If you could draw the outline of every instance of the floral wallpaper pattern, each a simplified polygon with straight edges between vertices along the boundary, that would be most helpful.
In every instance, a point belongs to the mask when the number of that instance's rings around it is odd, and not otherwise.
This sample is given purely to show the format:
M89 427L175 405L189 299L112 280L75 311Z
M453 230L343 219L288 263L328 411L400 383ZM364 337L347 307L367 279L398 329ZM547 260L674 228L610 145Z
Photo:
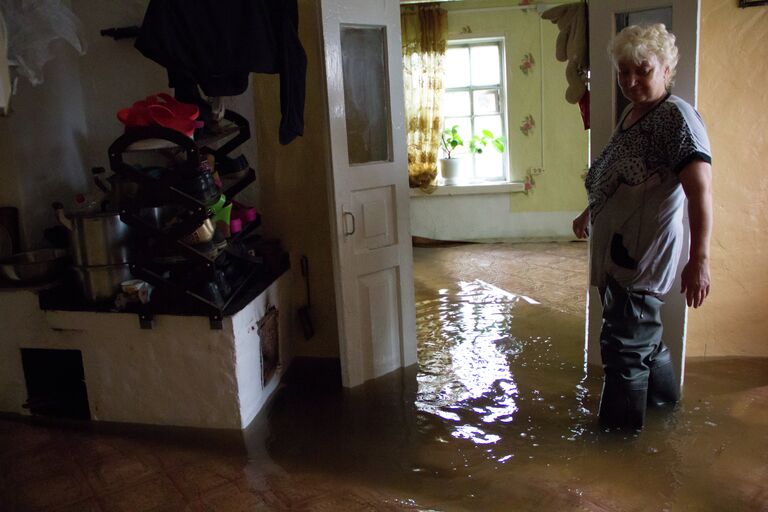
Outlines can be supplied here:
M531 191L536 187L536 183L535 176L544 174L545 169L540 167L530 167L526 172L524 183L524 191L527 195Z
M528 53L523 56L521 63L519 67L523 74L528 75L532 69L535 62L533 55L530 53Z
M532 115L528 114L524 119L520 127L520 131L526 136L529 136L532 132L535 126L535 122Z

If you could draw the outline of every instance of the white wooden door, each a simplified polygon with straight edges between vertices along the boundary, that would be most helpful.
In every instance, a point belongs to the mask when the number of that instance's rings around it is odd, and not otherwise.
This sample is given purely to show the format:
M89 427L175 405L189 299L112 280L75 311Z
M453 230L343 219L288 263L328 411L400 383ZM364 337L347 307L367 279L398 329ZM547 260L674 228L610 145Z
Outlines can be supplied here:
M330 186L334 267L343 385L351 387L416 362L415 311L412 270L413 263L409 222L409 203L399 7L398 0L320 0L327 92L327 102L332 173Z
M665 22L671 18L671 31L675 34L680 56L673 93L695 106L697 86L699 6L699 0L590 0L589 5L591 89L591 135L590 150L592 159L596 158L609 139L615 125L617 98L621 93L617 87L616 76L607 54L607 46L616 33L617 16L629 14L629 24ZM685 219L685 249L678 264L678 279L666 298L662 313L664 328L663 340L670 347L681 387L683 382L687 310L684 298L680 292L680 272L688 257L688 217L686 212ZM589 363L600 364L599 338L602 310L597 290L591 287L588 302L588 328L587 355Z

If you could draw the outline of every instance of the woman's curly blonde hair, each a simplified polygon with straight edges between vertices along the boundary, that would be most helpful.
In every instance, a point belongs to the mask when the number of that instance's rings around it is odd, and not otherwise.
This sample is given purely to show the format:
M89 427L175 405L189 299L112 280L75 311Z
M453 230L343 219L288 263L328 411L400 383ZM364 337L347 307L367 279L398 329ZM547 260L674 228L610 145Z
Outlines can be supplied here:
M673 86L676 69L679 58L679 52L675 44L676 38L674 34L668 32L664 24L659 23L648 25L629 25L616 35L609 45L608 52L614 67L618 68L618 62L622 60L631 60L638 64L654 55L663 66L668 66L670 71L667 81L667 87Z

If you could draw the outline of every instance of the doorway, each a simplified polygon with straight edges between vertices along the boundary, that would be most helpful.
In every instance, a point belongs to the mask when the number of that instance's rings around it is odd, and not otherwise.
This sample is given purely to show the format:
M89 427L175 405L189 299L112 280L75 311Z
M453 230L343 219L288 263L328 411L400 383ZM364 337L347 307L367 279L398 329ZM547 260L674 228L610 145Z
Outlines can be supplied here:
M507 184L467 182L464 186L440 186L431 195L415 190L411 195L411 222L413 235L435 240L504 241L500 243L422 247L417 243L413 252L420 362L429 358L422 345L431 335L422 323L421 315L439 316L443 313L422 309L423 301L438 300L438 289L444 289L443 302L454 301L457 310L446 314L446 322L458 328L455 318L473 314L472 308L462 311L467 294L481 299L473 307L495 301L497 293L511 304L521 302L572 316L568 323L575 338L570 339L577 351L582 351L586 308L587 269L587 243L572 241L571 222L587 206L583 180L588 160L588 138L578 106L566 102L566 64L555 60L558 26L540 17L536 6L509 5L504 7L480 8L464 1L442 4L448 13L448 45L463 41L501 41L503 88L501 109L506 121L508 176ZM467 322L468 332L474 332L477 324L504 332L505 325L489 327L480 319ZM448 104L444 124L446 128L455 122L456 106ZM462 97L452 90L443 103ZM473 69L468 69L469 82L474 83Z

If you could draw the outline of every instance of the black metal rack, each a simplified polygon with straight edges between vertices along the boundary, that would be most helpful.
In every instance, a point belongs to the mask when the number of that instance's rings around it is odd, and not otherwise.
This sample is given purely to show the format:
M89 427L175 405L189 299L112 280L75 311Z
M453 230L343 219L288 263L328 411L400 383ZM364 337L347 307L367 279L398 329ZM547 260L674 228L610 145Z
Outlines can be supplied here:
M203 249L188 238L212 216L215 203L190 194L183 185L188 176L198 174L202 154L212 154L223 172L237 173L238 178L220 191L229 202L255 180L255 172L243 157L233 158L228 155L251 137L247 119L228 109L224 114L225 125L213 133L203 133L197 142L174 130L157 126L134 128L115 140L109 149L109 160L112 171L136 183L141 191L120 208L120 220L136 229L143 258L131 264L131 274L156 286L151 301L137 308L142 328L151 328L153 315L167 312L209 316L211 328L221 328L224 314L233 301L241 301L244 293L259 288L250 286L255 277L265 273L264 259L250 255L244 242L254 237L254 230L261 224L258 217L243 230L217 248L211 244ZM126 153L147 151L173 153L174 165L157 176L124 161ZM176 211L174 222L169 226L154 222L145 214L149 209L170 206ZM216 149L209 147L222 141L222 145ZM178 160L183 152L184 160Z

